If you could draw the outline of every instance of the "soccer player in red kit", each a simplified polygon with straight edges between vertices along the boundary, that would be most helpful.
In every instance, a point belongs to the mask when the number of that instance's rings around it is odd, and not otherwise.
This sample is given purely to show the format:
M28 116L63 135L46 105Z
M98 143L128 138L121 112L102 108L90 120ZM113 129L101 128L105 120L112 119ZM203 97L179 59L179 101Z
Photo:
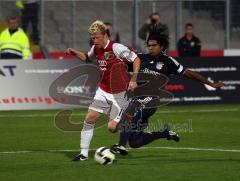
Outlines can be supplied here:
M88 30L90 34L94 44L88 53L78 51L72 48L68 48L65 52L66 54L74 56L87 63L91 58L91 57L95 57L98 63L100 70L102 78L100 82L92 103L89 107L88 112L86 116L83 128L81 132L81 137L80 142L81 152L72 161L83 161L88 159L89 146L93 135L94 124L102 113L109 114L110 119L108 123L108 129L112 132L117 132L117 126L121 118L122 114L124 110L128 105L128 101L126 97L126 91L133 91L137 86L136 82L139 69L140 65L140 60L134 52L133 52L127 47L123 45L109 40L107 33L107 28L105 24L101 21L94 21ZM133 62L133 74L131 78L128 75L127 71L128 70L124 71L125 61Z

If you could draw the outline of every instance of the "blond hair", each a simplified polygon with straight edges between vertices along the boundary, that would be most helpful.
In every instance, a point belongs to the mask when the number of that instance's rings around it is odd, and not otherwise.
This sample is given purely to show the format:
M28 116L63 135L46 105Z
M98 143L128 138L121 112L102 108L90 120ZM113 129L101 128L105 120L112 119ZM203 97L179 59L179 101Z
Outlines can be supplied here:
M90 25L90 26L88 30L89 33L92 34L98 32L103 33L101 34L105 34L107 31L107 27L102 21L98 20L94 22Z

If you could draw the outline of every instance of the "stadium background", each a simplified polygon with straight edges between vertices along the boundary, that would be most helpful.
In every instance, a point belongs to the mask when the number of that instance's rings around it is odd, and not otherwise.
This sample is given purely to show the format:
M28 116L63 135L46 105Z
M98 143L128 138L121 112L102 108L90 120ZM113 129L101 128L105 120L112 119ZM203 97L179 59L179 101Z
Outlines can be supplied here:
M177 41L184 34L184 25L191 21L195 26L195 32L202 41L203 49L210 50L233 49L239 48L239 15L239 2L235 0L193 1L144 1L142 0L128 1L57 1L59 0L49 1L45 0L40 3L41 8L39 12L39 25L41 37L41 44L46 47L49 52L57 51L58 52L70 47L75 47L79 49L88 49L89 34L86 30L91 22L97 19L112 22L114 30L119 32L123 43L127 45L132 45L135 47L141 42L138 37L137 32L141 25L146 22L149 15L155 11L160 13L162 23L167 24L170 30L170 50L175 50ZM20 11L16 8L14 0L7 1L1 0L0 5L0 10L1 28L4 24L4 20L10 15L14 13L20 17Z
M154 180L158 179L171 180L239 180L240 157L239 134L239 108L240 100L239 96L240 46L240 15L239 11L240 5L238 0L204 1L96 1L52 1L42 0L40 4L39 18L40 44L31 44L34 60L22 62L18 60L0 60L0 83L1 87L0 104L0 180L26 180L30 177L35 180L97 180L124 180L128 174L129 180ZM78 124L83 121L87 109L78 109L70 105L57 104L49 97L48 89L53 80L66 70L79 64L78 61L66 59L62 52L68 47L73 47L85 50L89 50L89 37L87 30L90 23L97 19L112 22L114 30L120 33L121 43L135 47L139 49L144 45L137 35L138 29L147 19L150 14L155 11L160 13L162 22L168 25L170 32L170 43L169 54L177 58L176 42L183 35L185 23L191 22L195 25L194 32L202 40L202 56L198 58L178 58L182 64L193 69L211 79L225 82L226 86L219 90L212 90L204 86L182 78L175 78L164 88L177 96L189 101L176 102L159 110L151 119L152 124L158 129L159 122L170 123L179 133L182 139L179 145L163 141L157 141L140 150L132 150L129 158L117 157L117 163L111 167L101 167L92 160L85 163L74 164L69 161L78 151L79 132L68 132L57 129L54 116L64 108L74 108L71 122ZM91 147L95 149L104 145L109 146L117 141L117 135L109 136L105 126L96 129ZM12 14L21 15L15 5L15 1L0 0L0 30L7 26L5 19ZM67 90L71 93L77 94L81 93L81 81L77 81ZM201 97L213 97L202 102ZM171 106L176 103L179 106Z

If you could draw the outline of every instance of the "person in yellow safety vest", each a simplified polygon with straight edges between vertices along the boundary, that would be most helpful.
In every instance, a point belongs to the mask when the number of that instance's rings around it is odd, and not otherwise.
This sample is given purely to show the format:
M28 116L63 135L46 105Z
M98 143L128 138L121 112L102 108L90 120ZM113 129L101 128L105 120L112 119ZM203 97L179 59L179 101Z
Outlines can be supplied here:
M10 17L8 20L8 25L9 27L2 31L0 35L0 55L1 59L22 59L27 60L31 59L31 54L30 49L29 40L27 36L23 30L18 26L18 21L16 17Z

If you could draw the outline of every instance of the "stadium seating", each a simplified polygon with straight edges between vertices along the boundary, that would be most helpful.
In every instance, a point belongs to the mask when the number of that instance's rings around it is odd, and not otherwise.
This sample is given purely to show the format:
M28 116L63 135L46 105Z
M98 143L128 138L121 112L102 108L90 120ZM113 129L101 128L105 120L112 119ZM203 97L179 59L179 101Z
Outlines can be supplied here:
M112 10L113 4L108 2L96 2L78 1L75 2L75 12L71 10L73 6L72 2L60 1L50 1L44 3L44 41L47 48L50 52L55 51L61 51L68 47L72 47L73 46L79 49L88 49L89 47L88 40L89 42L89 36L87 32L87 29L91 21L98 19L111 22L113 21L113 14ZM203 48L206 49L224 49L224 36L225 32L222 25L222 21L213 17L211 13L200 9L196 11L192 11L185 7L182 11L183 23L182 28L184 28L184 24L191 21L195 26L195 34L201 39ZM132 33L133 27L132 16L132 6L131 2L117 2L117 17L115 17L116 21L117 29L119 31L121 40L124 44L131 45L132 43ZM168 24L170 31L170 49L173 50L176 48L175 42L176 42L175 32L176 26L176 7L174 2L163 2L159 3L156 3L156 9L161 15L162 22ZM148 2L141 2L139 5L139 27L145 22L152 10L151 4ZM12 12L17 12L14 2L4 2L6 1L0 3L1 8L0 17L6 17ZM239 48L238 42L240 38L238 31L233 31L231 38L231 48ZM75 14L75 26L74 26L76 34L73 36L73 25L72 21ZM73 38L75 41L73 45ZM8 8L8 11L4 10Z

